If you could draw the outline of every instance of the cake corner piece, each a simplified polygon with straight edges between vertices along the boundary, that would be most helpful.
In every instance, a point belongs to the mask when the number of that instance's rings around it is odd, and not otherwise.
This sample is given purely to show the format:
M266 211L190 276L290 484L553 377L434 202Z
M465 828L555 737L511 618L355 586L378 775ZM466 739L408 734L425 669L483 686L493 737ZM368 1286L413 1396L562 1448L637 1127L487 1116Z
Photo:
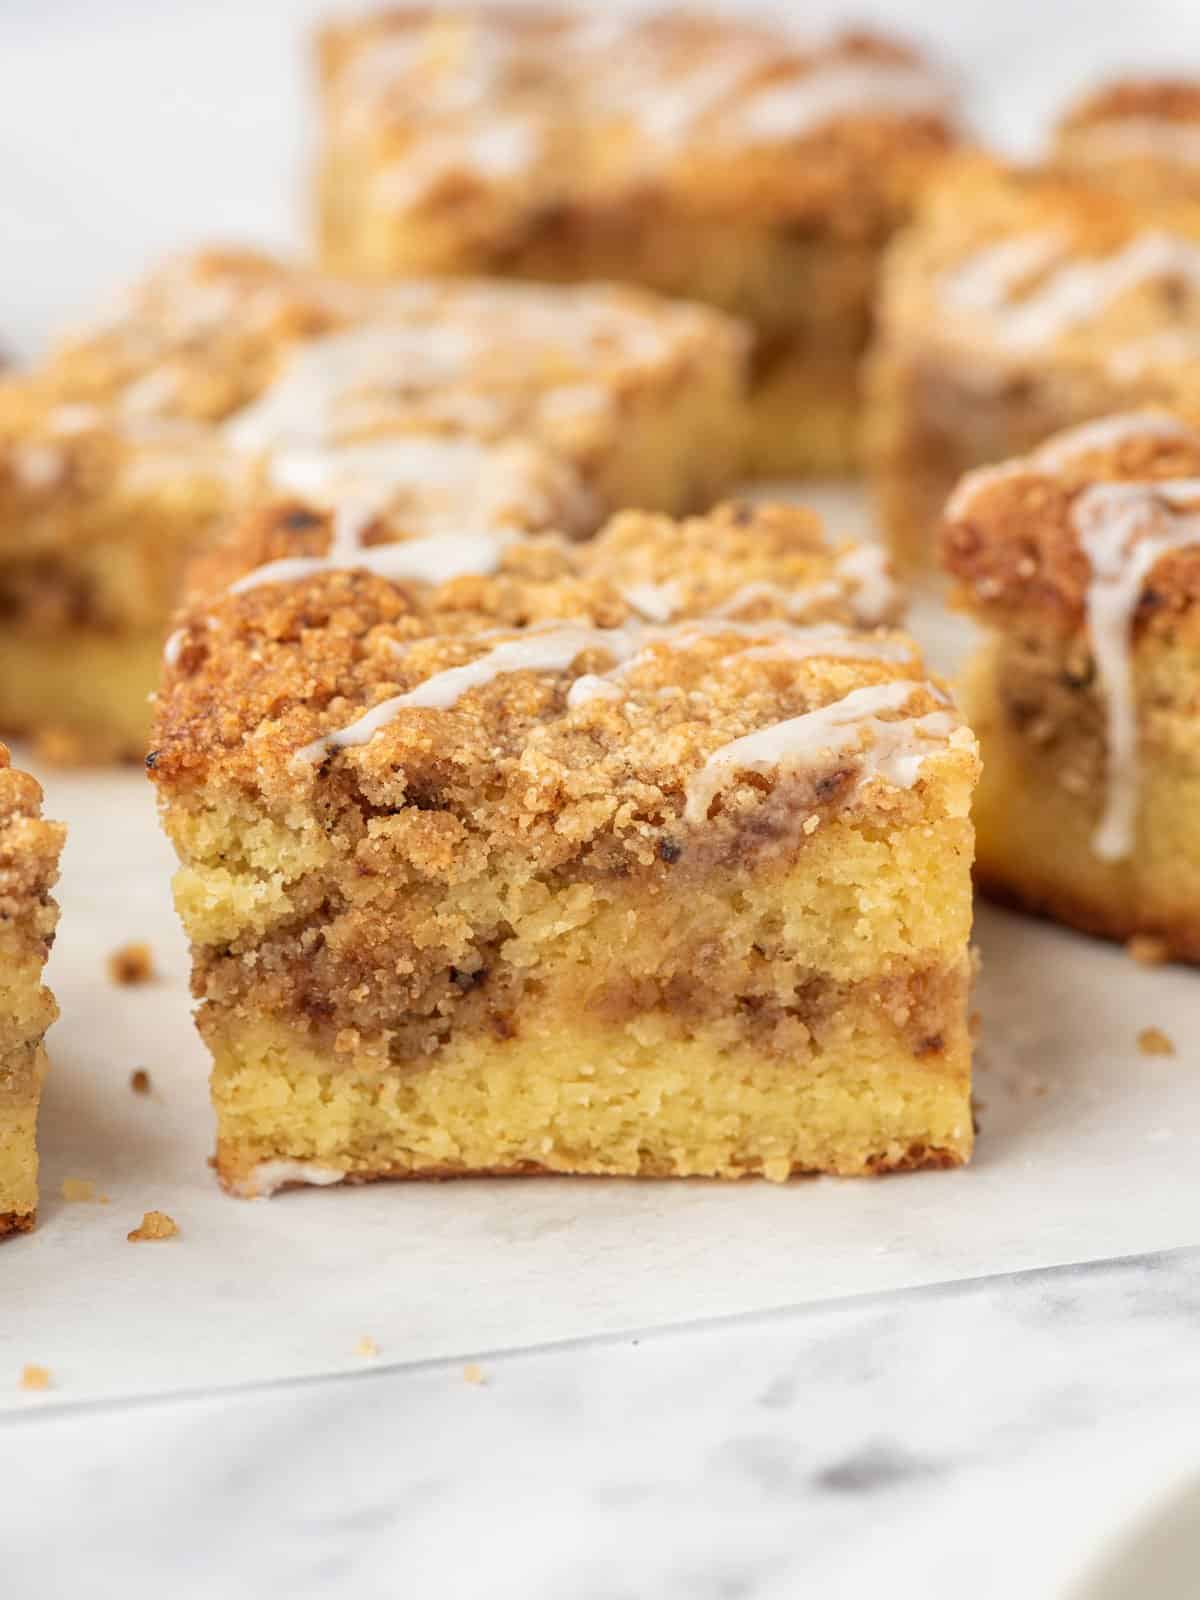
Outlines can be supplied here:
M964 683L964 709L980 740L985 766L975 806L979 882L990 895L1091 934L1122 941L1150 941L1174 959L1200 962L1200 796L1194 711L1200 663L1200 431L1193 423L1164 411L1150 410L1106 418L1056 435L1029 455L968 475L950 501L942 533L944 564L957 588L958 601L988 632Z

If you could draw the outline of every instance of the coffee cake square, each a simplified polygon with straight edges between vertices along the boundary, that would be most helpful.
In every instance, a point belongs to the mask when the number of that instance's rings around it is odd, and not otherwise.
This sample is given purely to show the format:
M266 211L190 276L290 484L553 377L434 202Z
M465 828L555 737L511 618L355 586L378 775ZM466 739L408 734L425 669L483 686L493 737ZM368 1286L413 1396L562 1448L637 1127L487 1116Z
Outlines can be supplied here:
M1023 453L1066 426L1152 404L1190 411L1200 403L1200 205L1186 201L1129 197L1048 169L1014 170L985 160L963 158L935 185L919 220L892 253L885 276L879 338L870 367L869 455L881 514L897 562L907 570L933 562L940 512L958 477L974 467Z
M615 279L718 305L751 323L756 335L749 410L751 467L756 473L843 472L857 460L858 365L870 328L881 251L910 214L921 187L957 139L951 92L930 64L893 40L862 34L807 41L783 25L676 12L648 17L509 7L459 11L413 7L332 24L320 36L321 119L318 206L322 258L336 272L385 278L416 273L514 275L541 280Z
M396 545L381 525L355 558L316 516L293 554L295 507L260 514L198 577L160 700L151 764L165 825L181 859L175 897L192 944L200 1029L212 1053L218 1174L231 1191L257 1195L286 1183L536 1172L640 1176L850 1174L965 1161L972 1143L967 998L974 741L906 635L869 626L895 604L877 558L826 544L814 517L794 508L735 506L686 524L626 514L588 545L522 539L496 547L487 572L461 570L453 543Z

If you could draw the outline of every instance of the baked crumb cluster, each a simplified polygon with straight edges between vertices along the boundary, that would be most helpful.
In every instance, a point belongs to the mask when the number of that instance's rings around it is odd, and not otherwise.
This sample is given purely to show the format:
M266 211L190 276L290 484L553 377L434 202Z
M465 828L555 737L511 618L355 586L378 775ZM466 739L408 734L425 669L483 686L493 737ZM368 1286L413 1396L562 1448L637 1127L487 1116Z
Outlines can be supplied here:
M1151 938L1172 955L1200 959L1200 835L1195 828L1197 598L1200 594L1200 430L1170 413L1151 411L1111 417L1057 435L1027 456L968 475L948 504L943 536L944 559L961 601L994 636L972 672L967 709L984 745L985 775L977 803L980 876L991 889L1087 929L1125 940Z
M838 469L854 458L855 368L868 332L880 248L911 211L917 192L956 138L948 86L923 60L891 41L860 33L820 42L772 25L675 13L645 17L506 8L450 12L411 7L333 25L321 35L322 143L319 185L322 258L337 271L374 276L433 271L516 275L546 280L612 277L715 303L748 319L758 332L750 410L752 458L759 470Z
M1200 405L1195 358L1200 348L1200 206L1178 199L1137 199L1045 169L1016 171L979 158L962 159L936 185L915 229L896 247L885 286L880 339L872 361L871 450L881 508L898 559L913 566L925 556L941 505L962 471L1025 451L1064 426L1150 404L1188 411Z
M58 912L49 894L56 880L65 830L41 818L41 790L33 778L12 767L7 749L0 744L0 1236L32 1227L36 1215L37 1191L36 1119L45 1059L41 1038L58 1013L52 997L40 979L53 937Z
M52 734L59 723L101 755L144 750L144 699L184 566L232 508L282 492L348 508L352 519L385 510L399 536L553 527L575 535L591 532L607 511L627 502L675 510L710 502L736 473L741 457L739 414L744 352L740 330L715 313L619 288L546 289L452 282L375 287L342 285L255 255L207 253L175 261L140 285L106 323L65 343L35 374L0 383L0 725ZM63 636L74 636L77 673L60 663Z
M530 1038L573 1009L630 1044L642 1027L666 1027L686 1055L710 1029L708 1071L721 1048L750 1048L761 1068L832 1025L865 983L901 1057L949 1051L948 1103L959 1106L970 791L977 770L973 741L905 635L862 627L895 605L877 562L826 546L807 512L735 506L689 524L627 513L585 547L545 539L501 548L492 572L421 581L361 568L307 568L247 586L233 572L269 572L287 538L288 510L258 517L209 570L185 621L161 700L151 767L183 866L176 896L193 941L202 1025L222 1071L239 1050L277 1051L275 1072L312 1054L352 1086L354 1073L445 1071L463 1050L513 1041L496 1070L522 1069ZM779 879L839 853L830 829L927 838L937 826L955 837L941 870L962 879L942 934L915 935L887 912L893 959L833 936L833 922L753 937L731 908L739 882L769 900ZM358 1176L416 1168L607 1170L604 1158L497 1145L486 1160L463 1133L456 1159L417 1158L399 1135L351 1161ZM828 1146L775 1162L775 1176L807 1164L842 1170L962 1158L964 1117L949 1111L955 1127L927 1158L877 1128L851 1153ZM265 1162L318 1160L314 1142L260 1144L251 1161L234 1104L223 1111L220 1169L234 1187L274 1186L255 1171ZM757 1134L740 1157L731 1147L687 1170L763 1170ZM330 530L314 518L293 561L321 562ZM283 1029L292 1045L266 1044L260 1029ZM807 978L795 941L815 941Z

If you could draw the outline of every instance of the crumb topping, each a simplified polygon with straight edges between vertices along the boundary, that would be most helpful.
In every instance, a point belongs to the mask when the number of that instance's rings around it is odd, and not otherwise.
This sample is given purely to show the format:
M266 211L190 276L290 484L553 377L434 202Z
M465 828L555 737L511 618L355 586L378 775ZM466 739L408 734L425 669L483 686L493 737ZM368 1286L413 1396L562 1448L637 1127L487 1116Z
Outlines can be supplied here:
M287 510L261 514L212 565L167 672L152 772L161 786L194 785L215 774L283 800L336 777L366 786L374 804L390 804L432 780L504 788L508 762L525 790L559 792L570 767L583 766L569 785L593 799L602 781L635 791L652 776L662 804L680 810L687 775L723 744L806 713L884 675L902 678L930 700L917 714L943 710L910 640L847 629L864 588L873 613L883 572L858 551L830 550L811 514L783 507L732 507L684 523L638 514L621 516L589 547L538 540L504 550L495 574L452 577L441 584L382 580L374 571L309 571L294 581L243 587L227 580L247 562L280 561L279 550L316 551L330 543L328 518L313 518L291 529Z
M45 1391L51 1386L51 1370L38 1364L26 1364L23 1368L19 1384L20 1388L29 1391Z
M1191 615L1200 586L1200 553L1190 536L1168 550L1144 541L1200 499L1200 429L1184 418L1166 412L1142 411L1108 418L1057 434L1029 455L966 475L948 503L942 531L943 560L959 585L958 598L966 608L1003 625L1008 618L1033 618L1064 634L1084 629L1095 565L1088 551L1085 530L1107 506L1120 523L1115 542L1118 555L1135 545L1155 552L1151 584L1144 581L1135 599L1133 622L1135 630L1176 628Z
M1138 1045L1142 1054L1153 1056L1173 1056L1176 1052L1174 1043L1164 1031L1157 1027L1148 1027L1141 1030L1138 1035Z

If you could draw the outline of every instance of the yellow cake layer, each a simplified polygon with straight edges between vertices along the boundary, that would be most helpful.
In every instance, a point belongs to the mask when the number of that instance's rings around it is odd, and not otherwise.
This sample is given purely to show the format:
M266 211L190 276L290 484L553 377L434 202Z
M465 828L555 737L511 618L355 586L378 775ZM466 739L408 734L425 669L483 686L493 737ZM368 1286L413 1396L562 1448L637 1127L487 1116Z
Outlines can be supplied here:
M363 1178L535 1170L574 1174L783 1178L806 1170L855 1175L894 1167L959 1164L970 1154L969 1047L963 1026L926 1065L882 1026L868 999L845 1009L820 1047L803 1047L787 1058L766 1056L750 1045L720 1042L701 1029L684 1040L652 1013L619 1027L569 1021L532 1008L519 1039L502 1040L474 1031L457 1034L429 1064L379 1071L313 1049L304 1034L276 1023L213 1019L206 1031L214 1056L212 1088L218 1123L217 1168L227 1186L253 1194L259 1163L292 1160Z
M980 741L984 771L975 798L977 878L987 891L1091 933L1122 940L1140 932L1161 938L1172 955L1200 961L1200 763L1157 713L1154 738L1146 738L1147 683L1142 684L1143 728L1140 797L1133 854L1119 863L1102 860L1090 847L1105 795L1102 774L1071 760L1061 745L1039 746L1024 735L1004 709L1002 646L991 645L975 656L963 687L963 708ZM1161 705L1168 703L1171 662L1159 659L1153 687ZM1180 736L1195 738L1194 716L1178 718ZM1178 704L1187 707L1191 692L1184 682ZM1083 780L1071 775L1083 768Z
M820 357L797 350L773 365L754 383L747 401L748 471L756 477L809 476L840 476L855 472L859 467L860 398L858 380L858 362L853 352Z
M38 1161L36 1143L36 1130L40 1086L45 1067L45 1052L40 1047L13 1052L11 1056L0 1056L0 1235L31 1226L36 1216Z
M140 760L146 752L150 719L149 697L158 684L164 638L158 629L142 632L104 632L68 627L59 635L9 622L0 627L0 732L17 736L36 736L46 756L69 762Z

